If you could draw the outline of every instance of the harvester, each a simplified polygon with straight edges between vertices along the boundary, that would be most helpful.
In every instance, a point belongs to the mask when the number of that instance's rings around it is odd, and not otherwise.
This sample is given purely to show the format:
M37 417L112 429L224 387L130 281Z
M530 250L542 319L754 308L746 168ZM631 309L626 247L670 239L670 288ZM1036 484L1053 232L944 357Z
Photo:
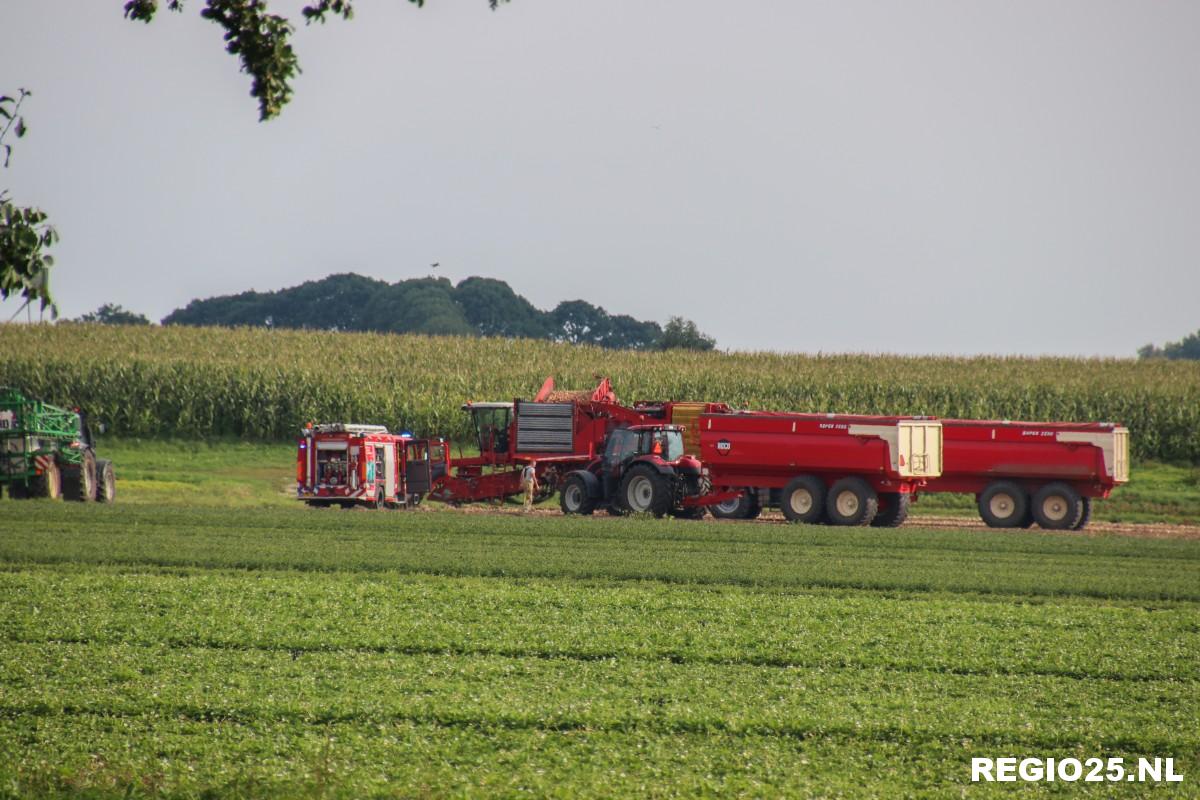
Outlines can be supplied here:
M86 414L27 398L16 389L0 387L0 488L6 488L10 497L17 499L33 497L65 498L83 502L112 502L115 497L115 471L111 461L96 457Z

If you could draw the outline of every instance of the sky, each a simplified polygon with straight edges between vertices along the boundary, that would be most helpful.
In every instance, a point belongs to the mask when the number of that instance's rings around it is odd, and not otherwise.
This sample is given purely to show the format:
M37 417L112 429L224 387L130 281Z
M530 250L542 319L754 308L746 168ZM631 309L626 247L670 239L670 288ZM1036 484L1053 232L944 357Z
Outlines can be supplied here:
M640 319L691 318L725 350L1131 356L1142 344L1180 339L1200 327L1200 8L1196 0L930 1L515 0L492 13L484 0L428 0L423 9L402 0L358 0L354 21L304 27L295 1L269 4L298 23L295 45L303 71L281 118L260 124L248 77L224 50L220 28L199 18L200 0L147 26L124 20L121 0L1 0L0 93L34 92L23 108L29 129L0 180L17 202L46 209L61 235L51 282L63 316L73 317L112 301L157 320L196 297L281 288L343 271L394 281L431 274L501 278L542 309L576 297ZM20 304L9 299L0 314L8 320Z

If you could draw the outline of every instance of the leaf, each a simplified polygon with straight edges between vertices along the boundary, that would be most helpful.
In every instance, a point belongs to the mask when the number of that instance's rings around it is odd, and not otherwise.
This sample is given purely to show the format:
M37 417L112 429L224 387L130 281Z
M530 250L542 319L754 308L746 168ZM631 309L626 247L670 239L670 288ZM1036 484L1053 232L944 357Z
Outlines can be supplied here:
M23 138L27 130L23 117L17 118L15 129L15 134L17 138Z

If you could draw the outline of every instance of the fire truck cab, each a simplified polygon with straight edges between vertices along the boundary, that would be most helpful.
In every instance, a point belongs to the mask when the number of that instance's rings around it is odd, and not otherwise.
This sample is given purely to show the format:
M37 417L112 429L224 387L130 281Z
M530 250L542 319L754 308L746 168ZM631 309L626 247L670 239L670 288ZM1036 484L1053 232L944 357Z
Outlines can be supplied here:
M416 506L429 492L434 482L446 474L449 464L449 443L439 439L417 439L408 434L391 434L384 426L344 423L326 423L306 426L298 443L297 464L297 498L311 506L324 507L335 505L345 508L361 505L375 508Z

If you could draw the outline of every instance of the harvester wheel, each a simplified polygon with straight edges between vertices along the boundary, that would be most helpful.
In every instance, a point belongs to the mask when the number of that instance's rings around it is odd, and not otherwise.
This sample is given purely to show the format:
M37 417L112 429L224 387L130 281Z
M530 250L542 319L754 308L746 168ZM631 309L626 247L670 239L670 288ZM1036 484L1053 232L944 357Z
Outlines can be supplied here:
M1081 519L1084 512L1082 499L1076 491L1065 483L1055 482L1042 487L1034 496L1033 505L1033 513L1036 520L1042 528L1053 530L1069 530Z
M98 501L104 503L114 503L116 490L115 470L111 461L104 459L96 460L96 474L97 478L96 485L97 492L96 496Z
M56 461L51 461L44 471L36 480L33 495L40 497L45 497L56 500L62 498L62 473Z
M622 479L618 492L618 504L627 513L650 513L657 517L662 517L671 509L673 497L666 480L652 467L640 464L632 467Z
M1081 501L1083 509L1079 520L1072 526L1072 530L1080 530L1084 528L1090 520L1092 504L1090 497L1082 497Z
M1021 526L1030 511L1028 496L1022 487L1010 481L995 481L987 486L980 495L978 501L978 508L981 518L990 528L1009 528Z
M870 524L875 527L898 527L906 521L909 511L911 500L911 495L906 493L893 492L879 493L879 500L880 508Z
M870 524L878 513L878 495L863 479L856 477L846 477L835 482L828 493L826 505L826 514L831 524L843 526L865 526Z
M714 517L720 519L752 519L758 516L761 510L757 493L753 488L747 488L744 492L734 499L708 507Z
M803 475L792 479L782 491L780 501L781 510L788 521L807 524L815 524L821 521L825 512L826 488L824 484L819 478L809 475Z
M560 508L565 515L589 515L593 513L596 504L594 499L590 497L584 479L577 475L573 475L565 481L560 493Z
M96 499L97 491L97 466L94 454L89 450L85 450L81 462L77 470L72 469L71 472L63 475L63 486L64 496L68 499L83 502L90 502Z

